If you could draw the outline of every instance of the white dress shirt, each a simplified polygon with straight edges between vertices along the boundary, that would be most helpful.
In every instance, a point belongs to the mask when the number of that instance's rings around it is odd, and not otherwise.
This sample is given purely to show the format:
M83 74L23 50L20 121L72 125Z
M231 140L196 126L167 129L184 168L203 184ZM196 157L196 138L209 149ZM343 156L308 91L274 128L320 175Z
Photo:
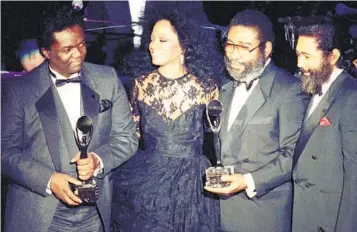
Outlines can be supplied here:
M247 92L246 87L246 86L242 84L235 88L233 97L231 103L229 116L228 121L228 132L239 113L251 94L258 84L259 82L259 77L258 79L254 81L251 87ZM251 198L255 196L256 195L255 184L254 180L251 174L247 173L243 175L247 184L246 193L249 198ZM264 66L264 69L270 63L271 59L269 58L266 62Z
M68 116L71 126L74 132L76 129L76 125L77 121L81 116L81 87L80 83L74 83L70 82L56 88L57 91ZM80 75L77 73L73 74L68 78L60 74L54 70L49 66L50 71L55 75L55 77L51 75L51 79L55 86L56 79L66 79L76 77ZM103 171L103 163L101 159L97 154L93 153L99 161L100 163L99 167L95 171L93 175L96 176ZM47 194L52 194L52 191L50 189L51 177L46 188ZM70 154L71 156L76 155L74 154Z
M247 92L246 88L246 84L241 84L234 89L233 97L231 102L231 106L229 114L227 132L229 131L232 125L239 113L242 108L258 83L260 79L256 79L253 83L251 87Z
M321 88L322 92L322 95L320 96L317 94L315 94L312 98L310 102L309 111L307 116L305 120L307 120L316 108L319 103L332 84L343 71L343 69L336 68L332 73L330 77L327 82L322 84Z
M77 120L81 117L81 87L80 83L67 83L62 86L56 88L57 91L64 107L68 116L71 125L73 130L75 131L76 127ZM68 79L57 72L50 67L49 67L52 73L53 73L57 76L55 77L54 78L51 74L51 78L54 84L55 84L56 79ZM79 73L74 73L76 74L72 74L69 78L71 78L79 76Z

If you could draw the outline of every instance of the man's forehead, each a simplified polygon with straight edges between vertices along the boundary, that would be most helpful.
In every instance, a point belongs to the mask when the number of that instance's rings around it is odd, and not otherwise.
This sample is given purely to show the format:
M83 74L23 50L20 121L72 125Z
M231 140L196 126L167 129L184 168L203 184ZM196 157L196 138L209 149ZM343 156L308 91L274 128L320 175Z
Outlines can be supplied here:
M299 51L311 52L321 50L317 48L320 46L319 45L316 37L310 36L302 36L304 35L298 37L298 38L296 50Z
M238 40L246 42L252 42L256 40L258 40L258 34L259 34L257 29L253 27L245 26L241 25L231 26L228 32L227 39L230 40Z
M64 29L64 30L57 32L55 32L53 36L54 40L54 44L56 44L64 46L69 46L74 45L83 41L84 39L84 33L81 27L80 27L76 25L75 26L69 27Z

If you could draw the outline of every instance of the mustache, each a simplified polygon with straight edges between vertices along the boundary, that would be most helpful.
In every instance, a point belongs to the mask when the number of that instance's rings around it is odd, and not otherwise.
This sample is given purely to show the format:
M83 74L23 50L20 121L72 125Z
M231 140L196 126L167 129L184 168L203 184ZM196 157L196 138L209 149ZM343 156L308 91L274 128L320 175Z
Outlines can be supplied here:
M243 62L242 62L236 59L230 59L226 58L227 62L227 63L232 64L240 64L241 65L245 63Z
M311 71L307 69L302 69L301 67L299 70L298 68L298 74L299 72L302 76L304 73L308 73Z
M227 58L226 63L229 67L230 67L238 65L243 66L246 64L244 62L236 61L228 60Z

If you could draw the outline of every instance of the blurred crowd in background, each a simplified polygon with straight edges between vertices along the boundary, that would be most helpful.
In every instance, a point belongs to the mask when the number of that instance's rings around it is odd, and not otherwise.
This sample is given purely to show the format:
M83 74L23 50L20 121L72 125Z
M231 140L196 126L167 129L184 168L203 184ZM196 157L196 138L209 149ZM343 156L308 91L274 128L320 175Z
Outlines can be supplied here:
M296 26L303 22L308 17L330 17L346 29L345 67L355 73L353 62L357 56L356 48L357 32L357 2L334 2L313 1L281 2L261 1L257 2L215 1L149 1L141 0L136 2L132 1L64 1L58 2L48 1L29 2L1 1L2 16L1 61L1 72L7 71L18 72L26 71L42 60L36 46L35 40L39 33L41 21L43 20L43 13L56 10L62 4L80 5L80 10L83 14L86 24L86 39L88 51L86 61L113 66L123 78L130 75L126 69L126 59L133 49L140 49L140 23L145 23L145 17L149 16L151 11L160 8L170 8L175 7L184 11L195 18L205 29L211 31L212 37L217 37L217 46L220 46L221 39L225 36L226 28L230 19L235 13L244 9L257 9L267 14L275 25L277 38L275 43L273 59L279 65L292 73L296 71L296 59L294 49L294 31Z

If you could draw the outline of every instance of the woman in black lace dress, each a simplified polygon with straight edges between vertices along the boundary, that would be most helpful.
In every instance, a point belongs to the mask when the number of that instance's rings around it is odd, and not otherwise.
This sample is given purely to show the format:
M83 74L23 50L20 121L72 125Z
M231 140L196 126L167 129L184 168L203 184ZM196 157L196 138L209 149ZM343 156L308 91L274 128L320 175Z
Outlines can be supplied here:
M173 11L162 16L153 21L148 49L153 67L135 79L132 98L133 113L142 142L142 147L135 156L117 170L113 177L114 181L113 224L116 231L131 232L168 232L172 231L183 232L219 232L219 201L203 190L202 178L206 168L211 165L202 152L202 147L204 135L204 113L205 105L209 100L218 98L218 88L213 78L213 62L208 44L208 38L194 24ZM146 67L144 62L145 58L141 55L141 64L136 67L141 68Z

